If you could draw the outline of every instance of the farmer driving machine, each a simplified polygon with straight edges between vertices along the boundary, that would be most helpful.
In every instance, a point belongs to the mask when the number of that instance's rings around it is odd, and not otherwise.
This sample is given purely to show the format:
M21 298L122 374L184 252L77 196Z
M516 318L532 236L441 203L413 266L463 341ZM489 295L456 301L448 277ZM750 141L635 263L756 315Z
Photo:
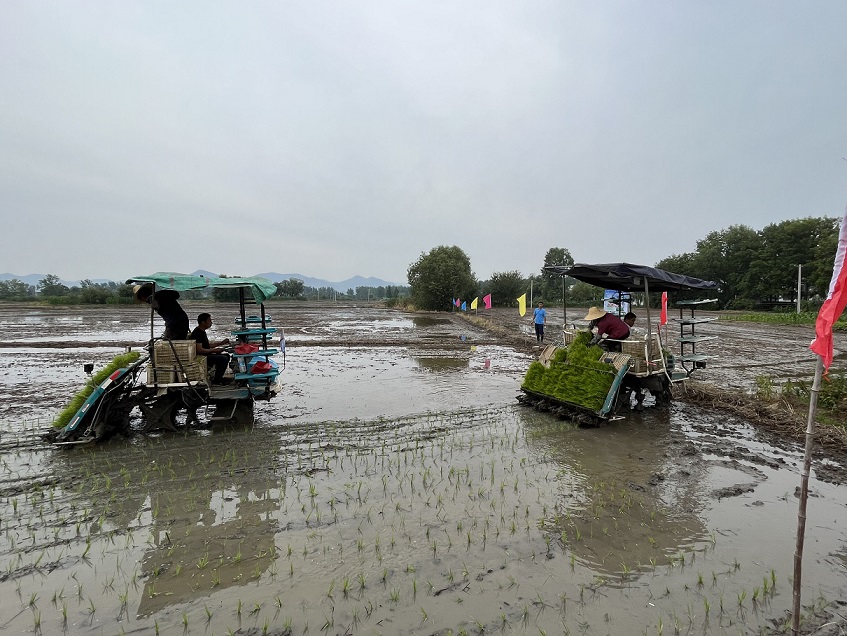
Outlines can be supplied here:
M254 401L274 399L280 389L279 379L280 367L271 357L284 353L284 335L279 335L279 347L274 346L278 331L271 326L272 320L265 312L264 301L277 292L274 283L262 278L211 278L170 273L158 273L129 279L127 283L148 287L150 295L162 290L180 291L226 289L237 295L239 312L231 331L236 344L229 348L230 363L223 384L214 384L204 356L198 354L195 340L171 340L153 335L154 304L150 311L150 338L143 355L133 351L116 357L110 366L100 372L54 422L57 429L50 437L55 444L81 444L105 440L117 432L130 430L134 412L141 418L140 430L144 433L155 430L178 430L180 415L184 412L184 426L202 426L207 421L252 422Z
M695 317L695 309L716 300L681 300L676 303L680 309L679 326L679 355L670 354L651 313L650 293L717 290L717 283L694 278L655 268L625 263L544 267L545 272L572 278L605 289L605 310L596 309L599 316L611 311L622 317L629 309L633 293L643 293L647 333L630 335L622 340L600 339L588 330L566 322L563 326L563 346L548 345L527 370L519 401L586 425L601 425L633 405L638 410L642 409L646 391L652 395L656 406L668 406L672 398L671 386L688 378L698 369L705 367L707 357L696 350L697 344L716 337L694 333L695 325L716 319L712 317Z

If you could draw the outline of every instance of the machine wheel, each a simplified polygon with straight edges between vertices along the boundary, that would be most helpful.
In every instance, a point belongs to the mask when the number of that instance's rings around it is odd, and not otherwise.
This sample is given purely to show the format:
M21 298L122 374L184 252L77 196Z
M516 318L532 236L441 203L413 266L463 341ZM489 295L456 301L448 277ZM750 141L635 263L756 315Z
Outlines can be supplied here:
M251 398L250 400L239 400L232 418L231 423L238 426L252 426L254 422L254 402Z
M671 383L668 378L663 376L661 389L655 393L655 397L656 405L662 407L666 407L670 406L672 399Z
M188 427L202 428L206 426L200 419L197 413L198 409L208 403L206 395L195 390L187 390L181 392L181 399L182 403L181 408L185 408L186 414L185 425Z
M179 394L168 393L162 396L156 397L141 404L140 407L144 417L145 422L142 432L147 432L160 429L165 430L176 431L176 415L178 410L182 403Z

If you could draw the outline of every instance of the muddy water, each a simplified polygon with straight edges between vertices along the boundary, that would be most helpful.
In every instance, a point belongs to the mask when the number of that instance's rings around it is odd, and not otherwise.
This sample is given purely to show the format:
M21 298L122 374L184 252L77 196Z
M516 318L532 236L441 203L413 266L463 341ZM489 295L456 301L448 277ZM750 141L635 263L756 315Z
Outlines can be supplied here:
M424 634L512 632L533 634L756 633L778 628L789 609L800 450L766 440L746 423L677 403L668 411L647 410L600 429L578 429L515 404L514 398L529 359L462 324L374 309L308 307L275 310L288 338L283 399L257 406L254 427L117 439L100 446L53 450L37 442L30 412L50 416L83 379L82 361L107 359L121 347L78 348L70 337L56 365L37 347L10 346L0 349L2 372L23 364L32 381L3 382L0 496L0 627L9 632L216 634L255 628L255 633ZM806 544L804 602L823 604L846 598L847 499L844 488L813 479ZM57 324L69 324L90 343L117 341L134 330L132 310L91 317L91 327L53 320L41 330L31 315L26 337L52 339ZM15 316L4 315L0 342L19 342L7 335L21 329Z

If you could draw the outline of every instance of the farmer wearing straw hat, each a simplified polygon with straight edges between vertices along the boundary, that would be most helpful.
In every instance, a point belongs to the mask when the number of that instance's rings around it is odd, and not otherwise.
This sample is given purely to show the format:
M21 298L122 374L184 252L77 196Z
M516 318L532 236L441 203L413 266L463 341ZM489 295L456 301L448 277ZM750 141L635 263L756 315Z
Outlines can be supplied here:
M153 308L163 319L165 323L163 338L170 340L186 340L189 333L189 318L178 302L179 293L173 290L163 289L152 294L152 286L148 284L133 286L133 293L137 302L151 304Z
M603 338L608 338L614 340L623 340L628 338L630 334L630 326L618 317L605 311L598 307L591 307L584 319L589 321L589 329L596 330L595 335L590 344L596 344L600 343L601 347L609 351L621 351L621 346L619 342L604 342Z

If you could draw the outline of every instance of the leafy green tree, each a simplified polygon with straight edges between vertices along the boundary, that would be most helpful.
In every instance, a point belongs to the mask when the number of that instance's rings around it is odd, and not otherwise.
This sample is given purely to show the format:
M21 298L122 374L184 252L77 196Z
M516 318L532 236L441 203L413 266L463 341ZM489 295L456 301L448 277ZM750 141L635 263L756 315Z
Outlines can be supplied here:
M70 289L62 283L58 276L54 274L49 274L38 282L37 288L40 295L46 297L59 297L68 295Z
M735 225L727 229L710 233L703 239L697 242L697 250L694 267L699 273L699 278L716 281L720 286L718 297L723 307L731 307L733 303L745 303L755 296L754 286L756 282L751 275L751 266L758 256L762 240L756 231L745 225Z
M239 302L240 298L240 293L238 288L213 288L212 293L212 298L217 302ZM229 276L225 274L220 274L219 278L229 278Z
M675 254L665 258L658 262L656 267L671 272L700 278L695 265L696 253L690 252L682 254Z
M80 289L77 295L80 303L85 304L107 304L115 294L106 286L96 284L87 279L80 282Z
M34 295L34 287L18 279L12 279L5 281L0 281L0 299L5 300L11 300L22 299Z
M420 256L420 258L408 268L408 276L413 302L422 309L450 311L452 298L457 297L468 298L476 295L479 286L472 271L469 257L458 247L439 246Z
M569 289L568 301L569 307L572 303L579 304L601 305L603 300L603 295L604 289L581 281L576 281Z
M274 284L277 288L277 293L281 296L289 298L297 298L303 295L304 291L304 285L303 281L295 278L291 278Z
M505 272L497 272L493 273L491 279L483 285L483 289L486 293L490 293L492 297L492 305L497 306L515 306L517 298L528 290L528 280L518 271L514 270Z
M134 302L135 298L132 290L133 286L125 284L119 285L116 290L116 302L120 304L129 304Z
M656 265L663 269L704 279L717 281L721 287L718 297L723 308L754 308L757 304L785 300L796 301L797 267L801 264L807 298L821 298L827 293L839 229L839 219L826 217L789 220L769 225L758 233L747 226L739 225L711 233L698 242L696 252L670 256ZM677 298L692 297L692 293L675 295Z
M544 298L550 303L560 301L562 298L563 289L561 276L545 272L543 267L541 271L542 283L542 290ZM544 259L544 267L558 265L570 267L574 264L574 260L568 249L564 248L550 248L547 252Z
M807 218L786 221L766 226L761 232L761 244L758 261L751 271L751 277L755 282L756 297L769 301L781 299L796 301L798 265L802 265L804 278L810 285L810 293L825 295L832 269L832 260L837 242L838 221L831 218ZM832 245L831 251L819 256L818 245Z

